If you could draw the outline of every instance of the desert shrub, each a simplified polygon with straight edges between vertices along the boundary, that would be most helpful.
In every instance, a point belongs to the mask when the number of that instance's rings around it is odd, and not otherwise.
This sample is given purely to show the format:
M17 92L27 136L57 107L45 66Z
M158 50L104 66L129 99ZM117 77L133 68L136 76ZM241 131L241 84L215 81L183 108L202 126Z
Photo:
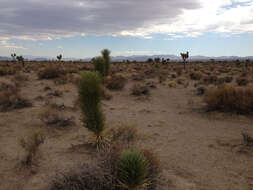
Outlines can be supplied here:
M68 173L59 175L54 179L53 180L51 184L50 190L116 190L116 184L114 179L113 181L113 177L111 174L99 167L88 164L85 164L78 169L78 171L69 171Z
M14 76L14 80L22 82L27 81L28 81L28 76L20 73L16 73Z
M177 84L184 85L186 81L186 79L181 77L176 79Z
M149 95L149 89L146 85L136 84L132 87L132 95L138 96L143 95Z
M71 118L65 118L62 114L61 115L57 109L56 104L54 108L53 109L53 104L52 107L47 107L41 111L40 118L47 126L52 126L56 128L62 129L67 127L73 124L73 122Z
M107 76L109 74L110 68L110 51L107 49L105 49L101 51L101 53L104 59L105 63L105 75Z
M8 111L14 109L19 109L27 107L29 107L32 105L29 101L22 97L22 96L19 91L19 89L15 86L9 84L1 83L0 86L0 111Z
M200 80L202 78L202 74L199 72L194 72L190 73L190 78L193 80Z
M134 126L122 125L124 126L117 127L119 128L114 128L110 130L110 140L112 144L114 143L118 144L122 144L124 146L129 147L134 144L134 143L138 141L139 137L138 131L136 127Z
M16 70L14 68L10 67L0 67L0 76L11 75L15 74L16 72Z
M133 74L132 76L132 80L139 81L143 81L144 79L144 75L137 74Z
M235 87L227 85L226 85L216 88L212 88L208 90L206 95L204 98L204 100L207 104L209 110L220 110L228 112L248 113L252 111L253 109L253 90L249 88Z
M148 178L149 164L147 159L144 154L140 151L136 149L134 150L126 150L121 153L118 163L118 179L121 186L129 190L141 189L145 189L148 186L149 182Z
M176 68L174 69L176 72L177 76L181 76L182 74L183 69L181 68Z
M173 81L170 81L170 83L169 81L167 85L171 88L173 88L177 87L177 83Z
M236 83L240 86L246 86L249 82L249 80L245 77L240 77L236 79Z
M27 166L31 166L33 164L34 160L35 157L37 152L40 145L44 143L45 138L44 135L38 132L37 132L30 135L26 138L22 138L20 141L20 145L23 147L26 152L26 156L24 160L23 159L23 164L25 164Z
M166 76L165 76L161 74L159 76L158 75L159 83L163 83L166 79Z
M206 88L203 86L201 86L197 88L197 95L202 95L206 93Z
M214 75L209 75L211 76L206 76L203 78L203 82L206 84L215 84L217 82L218 78L218 77Z
M226 76L225 78L225 82L228 83L232 82L233 78L234 77Z
M61 75L54 80L54 83L58 85L61 85L69 83L73 83L77 82L78 84L78 81L74 78L72 74L64 74L66 75Z
M104 76L106 76L106 70L105 61L103 57L97 57L93 59L93 62L92 62L95 68L95 71L98 71L104 79Z
M112 76L108 81L107 79L106 86L107 88L111 90L119 90L123 89L125 85L127 80L123 76L117 75Z
M61 75L65 74L65 71L60 67L58 66L60 65L55 65L51 64L49 65L48 65L45 67L41 69L40 70L38 73L38 77L41 79L51 79L59 77Z
M98 72L90 72L86 71L88 72L82 72L81 74L81 78L79 88L79 96L83 118L82 120L86 128L91 131L96 135L97 141L102 138L102 133L105 127L104 122L104 115L102 112L101 108L102 86L101 81L101 77Z

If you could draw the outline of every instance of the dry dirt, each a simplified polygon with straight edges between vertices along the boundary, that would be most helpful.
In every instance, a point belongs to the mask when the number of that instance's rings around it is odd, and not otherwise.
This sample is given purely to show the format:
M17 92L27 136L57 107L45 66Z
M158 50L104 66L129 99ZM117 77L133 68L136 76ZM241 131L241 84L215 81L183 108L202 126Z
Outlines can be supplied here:
M196 95L195 81L191 80L185 76L185 79L189 82L189 86L179 85L171 89L167 84L172 79L168 79L164 83L160 84L157 77L150 77L139 83L154 82L157 88L150 88L150 95L138 97L131 95L131 87L137 82L131 79L131 74L138 74L138 69L132 69L131 73L123 68L120 73L129 79L124 89L119 91L108 91L112 96L112 100L103 100L103 109L106 115L106 123L108 127L117 127L121 125L136 125L142 135L141 146L151 149L158 154L162 164L162 189L169 190L253 190L253 147L250 149L243 146L241 131L246 131L253 135L253 121L252 116L247 116L214 112L205 112L202 96ZM76 85L69 83L61 85L56 85L53 80L39 80L34 69L29 73L23 73L28 76L28 81L22 82L21 89L22 95L32 102L33 106L28 108L12 110L7 112L0 112L0 190L47 190L51 180L57 173L62 172L83 162L92 162L96 154L87 148L78 145L90 141L91 135L82 125L80 120L81 114L79 108L75 106L78 95ZM42 131L46 137L45 143L40 146L35 165L32 169L25 169L21 164L25 153L19 142L22 137L26 137L29 133L37 130ZM40 119L41 113L45 106L54 103L62 107L59 112L62 117L71 118L73 122L70 126L60 129L53 126L47 126ZM0 81L11 81L14 76L1 76ZM53 92L57 90L62 92L62 96L55 96ZM44 89L48 86L49 90Z

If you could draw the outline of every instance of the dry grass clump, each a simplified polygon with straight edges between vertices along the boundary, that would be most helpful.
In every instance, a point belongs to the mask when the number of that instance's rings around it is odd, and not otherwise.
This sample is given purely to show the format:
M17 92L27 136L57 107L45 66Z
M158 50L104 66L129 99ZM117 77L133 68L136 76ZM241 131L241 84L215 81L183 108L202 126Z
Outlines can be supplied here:
M239 87L235 87L227 85L226 85L216 88L212 88L208 90L206 95L204 98L204 100L207 104L209 110L219 110L227 112L248 113L253 111L253 89L244 87L245 88Z
M20 140L20 144L25 151L26 151L26 155L25 158L22 163L26 166L31 166L34 162L35 157L37 152L40 145L44 143L45 138L43 134L38 132L34 133L33 133L25 138L23 138Z
M149 89L146 85L136 84L132 87L131 92L132 90L132 95L138 96L145 95L149 95Z
M236 83L240 86L246 86L249 82L249 80L245 77L240 77L236 79Z
M0 86L0 111L8 111L14 109L21 109L23 108L32 106L32 105L29 101L22 97L19 90L17 86L12 85L4 83L1 83Z
M127 79L120 75L115 75L113 76L106 81L106 87L111 90L119 90L123 89L127 81Z
M65 72L61 67L60 69L59 65L54 64L51 64L47 65L38 72L38 77L41 79L51 79L59 77L64 74L65 74Z

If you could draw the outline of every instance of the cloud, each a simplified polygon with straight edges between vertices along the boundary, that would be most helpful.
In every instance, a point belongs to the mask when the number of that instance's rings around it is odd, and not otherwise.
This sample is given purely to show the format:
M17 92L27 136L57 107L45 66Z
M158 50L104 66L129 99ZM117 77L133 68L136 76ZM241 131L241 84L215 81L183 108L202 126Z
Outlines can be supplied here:
M142 37L150 39L153 33L171 34L175 34L174 37L182 36L187 37L195 37L207 32L230 33L236 34L241 33L253 33L253 0L157 0L127 0L123 1L115 0L53 0L0 0L0 39L10 39L14 38L28 40L48 40L57 39L62 37L83 36L91 34L96 35L131 36L138 37Z
M3 41L0 41L0 47L2 47L12 49L28 49L22 46L15 45L14 43L9 43L5 40L1 40Z

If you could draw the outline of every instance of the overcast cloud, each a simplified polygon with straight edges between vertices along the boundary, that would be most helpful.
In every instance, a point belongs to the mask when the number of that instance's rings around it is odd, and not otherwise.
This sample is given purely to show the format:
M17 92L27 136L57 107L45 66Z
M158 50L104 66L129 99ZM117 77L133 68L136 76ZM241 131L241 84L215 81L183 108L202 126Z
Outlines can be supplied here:
M253 33L253 0L155 0L0 0L0 40L6 40L15 38L19 39L36 40L49 40L55 38L89 34L102 35L106 34L113 35L123 35L150 38L152 33L159 33L168 34L171 38L181 36L189 36L194 37L202 34L206 32L214 32L238 34L239 33Z

